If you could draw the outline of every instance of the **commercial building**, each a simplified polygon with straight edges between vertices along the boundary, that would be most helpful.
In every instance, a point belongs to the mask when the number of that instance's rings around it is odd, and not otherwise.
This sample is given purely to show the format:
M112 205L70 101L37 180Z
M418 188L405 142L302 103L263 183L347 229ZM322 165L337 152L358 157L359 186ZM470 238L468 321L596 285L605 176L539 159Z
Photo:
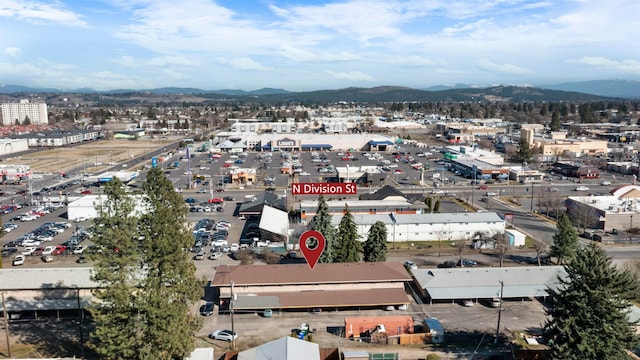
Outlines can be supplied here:
M312 269L306 264L229 266L225 265L218 266L210 286L218 289L220 309L228 311L233 292L235 310L294 309L312 310L363 309L408 305L410 301L404 287L412 278L400 262L374 262L368 263L360 262L358 263L319 263Z
M32 174L30 166L26 165L8 165L0 165L0 183L18 183L24 180Z
M0 106L2 109L2 126L11 126L19 124L25 124L26 119L32 125L48 125L48 112L46 103L42 102L35 102L33 103L28 100L20 100L20 103L2 103Z
M609 195L593 196L569 196L565 203L569 216L576 222L582 226L602 229L606 232L610 232L614 230L622 231L640 227L640 186L636 185L621 185L612 190Z
M213 150L232 152L250 151L324 151L328 150L339 151L390 151L395 148L395 137L376 134L360 134L346 133L330 134L262 133L220 132L215 135Z
M29 150L28 141L25 139L0 139L0 155L9 155Z
M505 232L505 221L495 212L479 212L477 213L432 213L410 214L395 214L391 213L381 214L353 214L357 229L357 233L360 241L365 241L372 225L379 221L383 223L387 230L387 242L442 241L473 240L479 233L486 237L490 237L496 234ZM334 214L331 221L334 227L338 226L342 218L343 214Z
M347 206L352 215L398 214L421 214L424 208L424 203L420 204L414 204L405 199L391 199L387 200L332 200L326 201L328 208L328 212L332 215L343 215ZM302 200L299 205L302 223L306 223L312 219L315 215L318 207L318 200L312 200L310 201Z

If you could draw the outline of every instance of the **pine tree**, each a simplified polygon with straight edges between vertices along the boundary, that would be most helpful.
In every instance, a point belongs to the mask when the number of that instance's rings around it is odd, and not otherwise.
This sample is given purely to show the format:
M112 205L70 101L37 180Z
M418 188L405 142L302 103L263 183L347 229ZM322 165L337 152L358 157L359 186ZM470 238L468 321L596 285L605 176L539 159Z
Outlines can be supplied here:
M311 223L310 229L318 231L324 236L326 243L325 249L321 255L319 262L324 263L330 263L334 261L334 237L335 231L331 223L332 217L323 196L320 196L318 200L318 208L314 217Z
M572 360L592 359L607 360L626 359L625 349L635 349L640 343L627 314L638 287L637 278L628 270L620 270L611 264L611 260L602 248L592 244L578 251L575 260L565 268L567 276L558 278L560 284L556 290L548 289L553 306L547 312L550 318L544 325L545 335L551 350L553 359Z
M532 151L529 142L524 138L520 138L519 143L519 148L517 153L516 154L516 160L523 162L529 162L532 156Z
M375 222L369 230L368 235L363 248L363 257L365 262L382 262L386 261L387 247L387 230L385 224L380 221Z
M95 326L89 346L103 359L137 359L138 349L144 344L142 336L148 329L139 311L141 299L140 285L141 263L141 254L138 248L137 217L133 216L134 202L125 191L124 184L115 178L106 185L104 191L106 198L97 208L98 216L95 220L94 243L102 252L90 255L95 262L92 279L101 286L93 292L97 300L90 308Z
M341 219L335 239L335 245L334 262L356 262L360 261L360 254L362 251L362 243L358 241L357 226L353 217L349 210L348 206L345 206L345 213Z
M125 191L123 184L115 178L108 184L105 191L107 198L98 208L95 243L103 248L102 253L94 255L96 261L93 279L102 285L96 292L97 301L91 310L97 327L92 336L92 346L103 359L160 359L183 358L194 348L193 335L200 325L197 318L190 314L190 305L194 303L202 292L202 285L195 277L195 267L182 249L191 245L192 238L184 226L186 211L181 196L174 191L171 183L158 168L148 172L143 188L144 192L141 199L135 199Z
M142 295L144 306L141 311L150 330L145 335L144 346L139 349L141 358L168 359L174 357L182 358L190 353L194 348L193 335L200 326L199 319L190 314L190 306L201 296L203 285L195 278L195 266L182 249L190 247L193 242L193 238L184 225L187 211L182 198L174 189L173 185L158 167L149 171L143 186L146 209L145 213L141 216L140 229L143 239L144 262L147 267L147 275L143 284L145 290Z
M560 115L557 110L552 113L552 119L550 123L550 130L553 131L559 131L561 128Z
M578 235L570 219L566 213L563 213L560 217L557 223L557 229L555 234L553 237L553 243L550 247L549 255L556 258L558 264L568 261L574 258L578 245Z

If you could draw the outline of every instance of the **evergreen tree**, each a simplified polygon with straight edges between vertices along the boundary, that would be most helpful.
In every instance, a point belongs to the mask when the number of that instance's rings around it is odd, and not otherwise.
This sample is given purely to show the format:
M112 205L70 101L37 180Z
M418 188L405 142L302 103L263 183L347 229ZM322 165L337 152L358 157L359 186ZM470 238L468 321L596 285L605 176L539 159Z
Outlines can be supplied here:
M135 199L125 191L123 183L114 178L105 189L107 200L98 207L95 242L103 248L102 254L95 254L94 280L102 285L95 293L98 300L91 310L97 328L92 335L92 346L103 359L162 359L183 358L195 347L192 338L199 325L198 319L190 314L190 305L197 300L202 292L202 284L195 279L195 267L182 249L191 245L192 237L184 227L186 212L182 198L174 191L171 183L159 169L150 169L144 182L142 200Z
M311 223L310 229L318 231L324 236L326 243L325 249L320 257L319 262L324 263L330 263L334 261L334 235L335 231L331 223L332 217L323 196L320 196L318 202L318 208L314 217Z
M433 212L433 202L431 197L426 197L424 203L425 201L426 208L429 213Z
M556 258L558 264L563 263L574 258L578 245L578 235L570 219L566 213L563 213L560 217L557 223L557 230L553 237L553 243L550 247L549 255Z
M345 206L345 213L341 219L335 239L334 256L333 262L356 262L360 261L360 254L362 251L362 243L358 241L357 226L353 217L349 210L348 206Z
M638 337L627 315L638 288L637 278L628 270L620 270L613 265L603 249L593 244L579 250L574 261L565 268L567 276L557 277L560 285L555 289L548 289L553 306L546 311L550 317L544 325L545 335L551 350L553 359L572 360L594 359L605 360L626 359L625 349L635 349L639 344Z
M550 123L550 130L553 131L559 131L561 128L560 115L557 110L552 113L552 119Z
M92 279L101 286L93 292L97 300L90 308L95 326L89 346L103 359L137 359L138 350L144 343L142 335L147 332L147 327L139 311L142 293L140 292L141 254L138 248L137 217L132 216L134 209L134 202L125 191L123 183L115 178L105 186L106 200L97 206L98 217L94 220L95 226L93 240L96 246L102 249L100 253L90 255L94 262Z
M201 296L203 285L195 278L195 266L182 249L190 247L193 242L193 237L184 226L187 210L181 195L174 191L174 186L158 167L148 171L143 187L146 208L145 213L141 216L140 227L143 243L144 262L147 268L147 275L143 284L144 288L142 312L149 330L145 335L144 344L139 350L141 358L152 359L169 359L175 357L181 358L186 356L194 349L193 336L200 326L199 319L190 313L190 306Z
M529 162L532 156L532 151L530 145L526 139L524 138L520 138L519 143L519 148L517 153L516 154L516 160L520 161L521 162Z
M385 224L380 221L375 222L369 230L368 235L363 248L363 257L365 262L381 262L386 261L387 247L387 230Z
M438 213L441 205L440 199L437 199L433 207L433 211L434 213Z

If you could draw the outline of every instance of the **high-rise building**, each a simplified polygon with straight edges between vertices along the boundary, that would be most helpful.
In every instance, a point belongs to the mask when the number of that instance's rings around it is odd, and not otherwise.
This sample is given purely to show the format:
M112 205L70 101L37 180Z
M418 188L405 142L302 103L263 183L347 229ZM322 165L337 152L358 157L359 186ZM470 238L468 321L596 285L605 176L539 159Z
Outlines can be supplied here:
M24 124L26 119L28 118L31 125L48 125L48 114L46 102L29 102L29 100L22 100L18 103L3 103L0 105L2 110L2 126L12 126L17 124Z

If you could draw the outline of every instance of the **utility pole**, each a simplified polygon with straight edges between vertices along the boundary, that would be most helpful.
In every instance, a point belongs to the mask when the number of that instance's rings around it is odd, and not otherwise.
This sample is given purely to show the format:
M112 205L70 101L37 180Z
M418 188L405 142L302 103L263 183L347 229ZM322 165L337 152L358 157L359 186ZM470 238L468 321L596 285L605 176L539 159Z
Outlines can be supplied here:
M531 192L530 197L531 203L530 207L532 214L533 212L534 194L534 184L532 181L531 186Z
M7 308L5 300L5 294L3 291L1 294L2 300L3 312L4 322L6 341L7 342L8 356L10 358L12 358L11 346L10 343L9 330L9 326Z
M235 295L233 289L234 291L234 283L235 282L231 281L231 297L229 305L231 309L231 321L232 341L232 349L234 350L236 349L236 345L234 321L234 309Z
M498 315L498 319L497 324L496 333L494 341L494 344L497 344L498 340L500 327L501 317L503 294L504 282L500 280L500 289L499 300Z

